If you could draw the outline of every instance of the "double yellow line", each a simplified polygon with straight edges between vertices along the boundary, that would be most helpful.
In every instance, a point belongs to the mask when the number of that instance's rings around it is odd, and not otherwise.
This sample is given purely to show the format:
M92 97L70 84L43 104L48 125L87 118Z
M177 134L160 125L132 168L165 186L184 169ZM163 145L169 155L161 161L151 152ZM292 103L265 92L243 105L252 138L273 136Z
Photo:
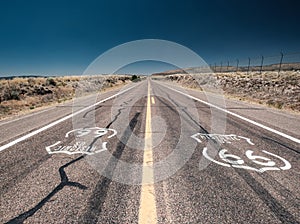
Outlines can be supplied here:
M143 174L142 179L141 196L140 200L139 219L139 224L156 224L157 222L156 203L155 199L154 178L153 162L152 143L152 139L151 116L151 90L150 81L148 81L147 107L146 116L145 137L145 141L143 161ZM152 102L153 102L153 97Z

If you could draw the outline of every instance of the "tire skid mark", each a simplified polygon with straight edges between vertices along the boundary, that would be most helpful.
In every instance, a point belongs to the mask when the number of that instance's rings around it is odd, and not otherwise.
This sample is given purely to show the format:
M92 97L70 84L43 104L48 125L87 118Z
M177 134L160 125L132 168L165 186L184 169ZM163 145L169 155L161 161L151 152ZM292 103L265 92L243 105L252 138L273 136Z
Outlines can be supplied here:
M131 135L133 130L137 124L140 113L136 113L134 117L131 120L129 124L117 145L116 150L112 154L112 156L107 165L104 171L106 174L106 176L101 177L99 181L98 181L89 201L88 206L86 213L82 215L80 219L80 223L97 223L104 203L108 194L109 186L112 182L112 177L115 169L117 165L116 159L120 159L124 151L126 145ZM120 112L119 116L122 113Z
M282 223L300 223L296 219L288 210L284 208L278 200L273 197L269 191L265 188L253 177L251 175L249 171L245 170L233 169L247 184L262 201L275 215ZM281 184L268 174L263 174L269 178L268 182L272 183L276 182L276 190L282 195L290 199L296 200L292 194L289 190L284 188ZM237 127L242 130L248 125L241 125L242 122L237 122L232 118L227 120L232 126ZM206 133L208 133L198 122L194 120L190 114L182 107L182 110L191 120L194 123L199 127ZM295 153L299 153L298 151L289 147L285 145L283 146L287 148ZM170 101L173 102L177 107L181 106L171 99L169 95L166 93ZM246 131L253 135L257 135L250 129ZM217 143L214 145L216 149L221 150ZM160 98L156 98L159 100L166 105ZM203 110L204 113L209 113L209 111ZM284 189L279 190L277 189L281 187ZM296 207L299 208L298 204ZM281 143L276 142L279 144ZM265 139L265 137L262 138ZM274 139L268 139L273 140Z
M78 161L84 158L87 155L82 155L70 161L64 165L59 168L59 172L61 179L61 180L60 184L55 187L52 192L51 192L44 198L34 207L27 211L21 214L7 222L7 223L11 224L16 223L22 223L28 218L32 216L40 209L56 194L66 186L78 187L79 188L84 190L88 188L87 187L80 184L81 183L74 182L70 182L68 177L64 170L64 168L65 168ZM51 155L47 154L48 155L41 157L43 158L39 160L35 163L26 169L15 179L2 186L1 192L4 193L8 191L10 187L14 186L16 184L22 180L33 171L43 164L46 161L50 158L51 158ZM121 114L121 110L126 109L124 108L120 108L118 113L112 121L108 124L106 128L109 128L113 122L117 120L118 116ZM127 104L127 101L123 103ZM91 144L94 144L95 140L94 142Z

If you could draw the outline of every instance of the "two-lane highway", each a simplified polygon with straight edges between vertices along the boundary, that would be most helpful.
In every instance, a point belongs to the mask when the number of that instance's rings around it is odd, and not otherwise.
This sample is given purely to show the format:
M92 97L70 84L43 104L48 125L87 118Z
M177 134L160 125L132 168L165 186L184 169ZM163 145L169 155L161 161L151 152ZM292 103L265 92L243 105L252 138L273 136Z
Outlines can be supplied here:
M149 79L129 85L120 90L109 91L99 96L76 99L75 104L68 104L0 123L0 172L0 223L6 223L300 223L300 192L299 188L300 172L300 116L260 106L243 103L196 91L186 90L167 83Z

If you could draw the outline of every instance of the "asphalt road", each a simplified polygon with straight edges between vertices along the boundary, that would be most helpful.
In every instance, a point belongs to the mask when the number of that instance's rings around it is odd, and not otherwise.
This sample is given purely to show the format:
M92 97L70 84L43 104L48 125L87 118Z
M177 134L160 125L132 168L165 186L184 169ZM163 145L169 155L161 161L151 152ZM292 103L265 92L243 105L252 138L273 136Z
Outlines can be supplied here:
M152 80L146 80L99 95L81 98L72 103L68 103L9 120L0 122L0 193L0 223L300 223L300 153L300 116L256 105L225 99L219 95L183 89L168 83Z

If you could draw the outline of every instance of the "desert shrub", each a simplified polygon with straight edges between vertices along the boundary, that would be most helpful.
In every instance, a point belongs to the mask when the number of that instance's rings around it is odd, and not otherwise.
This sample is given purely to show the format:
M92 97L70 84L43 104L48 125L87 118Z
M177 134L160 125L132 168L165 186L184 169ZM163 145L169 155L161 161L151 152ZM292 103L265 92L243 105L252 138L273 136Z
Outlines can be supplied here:
M35 79L33 78L28 78L28 80L27 81L30 86L36 85L35 84Z
M282 101L272 100L268 100L267 103L267 105L274 107L278 109L282 109L282 108L284 104Z
M131 78L132 81L136 80L138 77L135 75L134 74Z
M57 85L56 81L52 78L47 78L46 83L48 85L56 86Z
M140 76L134 75L131 77L131 81L134 82L136 82L140 81Z
M52 103L53 102L61 102L70 99L74 96L76 87L78 90L75 94L84 95L90 92L98 91L103 85L112 86L118 85L123 79L130 81L132 76L118 77L112 76L98 76L78 76L74 77L70 76L66 77L42 77L16 78L8 80L0 80L0 120L7 115L17 113L22 110L27 109L34 109L40 106ZM77 93L82 90L83 93Z
M20 99L18 91L14 90L13 89L10 93L10 99L8 100L20 100Z

